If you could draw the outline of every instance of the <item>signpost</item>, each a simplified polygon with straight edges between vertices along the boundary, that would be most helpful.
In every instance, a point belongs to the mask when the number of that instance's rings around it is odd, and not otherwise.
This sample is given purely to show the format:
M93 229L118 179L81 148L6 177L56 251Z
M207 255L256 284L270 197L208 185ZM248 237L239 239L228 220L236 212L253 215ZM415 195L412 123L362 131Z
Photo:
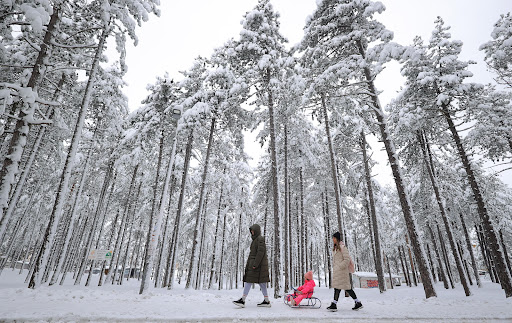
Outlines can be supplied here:
M91 260L108 260L112 259L113 251L114 250L100 249L91 249L90 254L89 252L88 259Z

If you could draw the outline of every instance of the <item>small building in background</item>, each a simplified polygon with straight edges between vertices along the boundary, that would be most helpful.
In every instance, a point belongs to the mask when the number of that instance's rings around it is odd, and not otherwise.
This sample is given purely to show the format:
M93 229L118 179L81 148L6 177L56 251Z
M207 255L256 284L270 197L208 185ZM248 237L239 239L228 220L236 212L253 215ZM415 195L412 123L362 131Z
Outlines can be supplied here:
M377 274L372 272L356 272L352 274L354 288L379 288ZM391 283L395 286L401 286L402 282L402 276L393 274L391 276L392 282L390 280L389 274L385 273L386 288L391 288Z

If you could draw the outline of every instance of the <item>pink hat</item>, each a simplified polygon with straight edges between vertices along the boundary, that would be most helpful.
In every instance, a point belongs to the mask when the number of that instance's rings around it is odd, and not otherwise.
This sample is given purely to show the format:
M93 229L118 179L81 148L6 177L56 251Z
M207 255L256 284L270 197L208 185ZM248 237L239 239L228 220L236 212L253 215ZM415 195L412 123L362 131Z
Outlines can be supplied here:
M305 275L305 277L304 275L305 279L309 280L313 280L313 273L312 271L308 271Z

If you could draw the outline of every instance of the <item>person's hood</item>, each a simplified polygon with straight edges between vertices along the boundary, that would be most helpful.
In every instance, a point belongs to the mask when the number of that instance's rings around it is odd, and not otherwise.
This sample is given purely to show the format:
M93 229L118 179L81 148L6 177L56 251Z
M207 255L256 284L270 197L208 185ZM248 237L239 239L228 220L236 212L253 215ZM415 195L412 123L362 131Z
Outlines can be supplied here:
M251 236L253 240L257 238L257 237L261 235L261 229L259 225L257 224L253 224L249 229L253 231L254 231L254 235L251 235Z

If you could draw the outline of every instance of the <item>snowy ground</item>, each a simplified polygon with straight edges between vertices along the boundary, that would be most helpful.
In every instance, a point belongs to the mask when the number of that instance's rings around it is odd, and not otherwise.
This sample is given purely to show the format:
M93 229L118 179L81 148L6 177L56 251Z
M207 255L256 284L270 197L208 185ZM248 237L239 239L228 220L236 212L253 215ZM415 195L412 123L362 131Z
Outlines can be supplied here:
M255 305L263 299L258 289L252 290L246 302L247 307L243 309L237 308L230 302L241 297L241 290L204 291L186 290L179 284L172 292L165 289L154 289L142 296L138 294L139 283L135 280L120 286L87 287L81 286L73 286L70 278L64 286L42 286L36 290L29 290L23 282L26 275L20 276L6 268L0 277L0 321L38 321L143 322L177 321L184 322L311 322L319 321L328 322L369 322L381 321L386 322L430 322L434 321L451 322L512 322L512 299L506 299L499 285L485 282L482 289L473 288L473 296L466 298L460 285L454 290L445 290L440 284L436 285L439 297L425 301L422 287L410 288L403 286L388 291L382 295L375 289L355 289L365 308L357 312L350 310L354 303L348 298L344 298L338 305L338 312L329 312L325 309L332 298L333 291L323 287L316 289L315 296L320 298L323 303L321 309L293 309L283 304L282 299L272 300L272 308L259 308Z

